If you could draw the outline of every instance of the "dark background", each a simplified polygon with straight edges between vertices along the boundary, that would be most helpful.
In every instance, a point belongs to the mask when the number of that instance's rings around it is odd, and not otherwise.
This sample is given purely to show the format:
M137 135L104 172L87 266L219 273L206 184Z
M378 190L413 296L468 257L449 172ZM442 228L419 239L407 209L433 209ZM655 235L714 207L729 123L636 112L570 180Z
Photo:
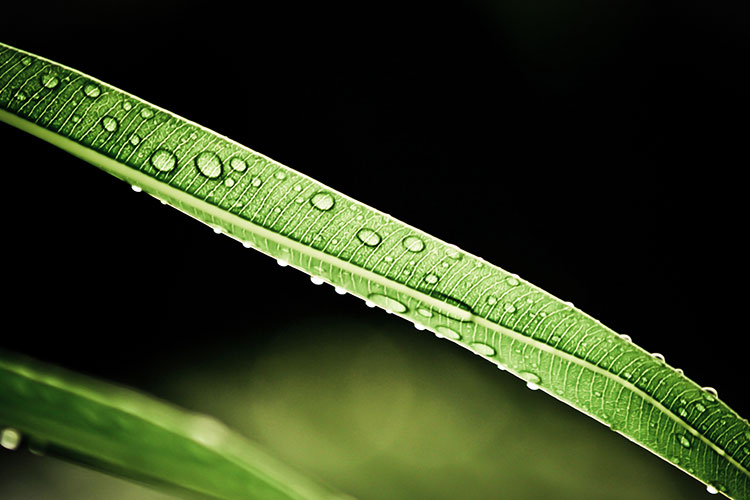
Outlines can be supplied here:
M701 385L714 386L729 405L747 417L746 249L747 89L745 40L747 17L737 9L716 2L586 1L483 1L433 4L373 3L344 6L210 2L10 3L0 12L0 37L4 42L76 68L228 136L345 193L515 273L584 310L650 351L657 351ZM280 320L311 324L332 315L384 329L408 329L394 318L363 312L361 302L310 286L303 274L278 268L269 260L144 195L135 195L126 184L20 131L2 125L0 136L4 182L4 323L0 346L160 394L159 376L170 367L199 367L205 358L220 358L240 343L250 352L262 353Z

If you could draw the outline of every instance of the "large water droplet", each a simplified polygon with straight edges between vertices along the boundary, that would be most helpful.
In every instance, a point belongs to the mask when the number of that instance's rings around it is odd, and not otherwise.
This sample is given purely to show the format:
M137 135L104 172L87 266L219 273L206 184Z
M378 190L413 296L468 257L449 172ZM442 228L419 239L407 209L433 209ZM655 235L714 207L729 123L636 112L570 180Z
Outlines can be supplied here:
M471 348L478 353L487 356L494 356L496 352L494 348L484 343L479 342L475 342L470 344Z
M245 171L247 167L247 166L246 162L242 159L237 157L232 157L229 163L231 168L236 171L241 172Z
M404 313L408 310L406 306L398 300L394 298L381 294L377 293L373 293L368 296L369 301L389 311L397 313Z
M88 83L83 86L83 91L86 96L92 98L97 98L101 93L100 87L92 83Z
M110 116L104 116L101 121L102 127L108 132L115 132L119 126L119 122L114 118Z
M376 246L380 243L381 239L380 235L374 231L368 228L363 228L358 231L356 236L362 243L368 246L372 247Z
M519 376L523 378L527 383L527 387L531 390L538 390L541 382L541 378L536 374L532 372L528 371L519 371Z
M460 334L446 325L436 326L435 330L444 337L449 338L455 340L459 340L462 338Z
M678 443L685 448L691 448L692 444L690 440L686 435L677 433L674 436Z
M52 89L56 87L59 83L59 79L56 75L52 74L43 74L40 78L40 82L45 88Z
M334 207L335 201L333 197L330 193L326 192L318 192L311 197L310 201L313 207L319 210L323 211L327 211Z
M222 163L216 154L209 151L205 151L196 156L195 163L200 173L209 178L212 179L218 178L222 173Z
M20 443L21 437L20 433L16 430L11 428L4 428L0 433L0 446L9 450L13 450L17 449Z
M430 273L425 276L424 280L429 284L435 284L439 281L440 277L433 273Z
M176 165L176 158L174 154L164 149L159 149L153 153L150 157L149 161L154 168L161 172L168 172L173 170Z
M405 249L409 251L414 253L422 251L425 247L424 242L419 238L415 236L407 236L402 242Z

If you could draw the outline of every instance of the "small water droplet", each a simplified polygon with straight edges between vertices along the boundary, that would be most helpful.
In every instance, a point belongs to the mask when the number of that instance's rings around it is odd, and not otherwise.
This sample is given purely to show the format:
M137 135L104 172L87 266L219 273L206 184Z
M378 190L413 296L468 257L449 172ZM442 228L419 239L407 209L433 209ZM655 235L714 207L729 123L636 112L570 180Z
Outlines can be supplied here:
M88 83L83 86L83 91L86 96L92 98L97 98L101 93L100 87L92 83Z
M679 409L678 407L678 413L682 418L687 417L688 413L686 409L684 407L680 407Z
M122 105L122 106L125 111L130 111L128 110L132 109L132 105L130 101L124 101Z
M310 201L313 207L319 210L323 211L327 211L334 207L335 201L333 197L330 193L326 192L318 192L311 197Z
M527 387L532 390L536 390L539 389L539 385L541 382L541 378L536 374L532 372L528 371L519 371L519 376L523 378L527 383Z
M21 442L21 434L16 430L12 428L4 428L0 433L0 446L6 449L11 450L16 450Z
M421 331L426 329L427 328L423 325L418 323L414 323L414 326L416 329Z
M277 264L281 267L286 267L288 266L288 262L282 259L277 259ZM322 280L320 280L320 278L311 277L311 281L316 284L321 284L315 280L319 280L322 284Z
M56 75L52 74L43 74L40 78L40 82L45 88L52 89L56 87L59 83L59 79Z
M164 149L159 149L152 154L149 159L151 165L157 170L161 172L168 172L174 169L177 161L174 154Z
M595 398L596 397L600 397L602 396L602 392L597 390L598 391L594 391Z
M346 289L342 287L336 286L334 289L337 294L341 295L345 295L347 292L347 290Z
M140 140L140 138L138 135L134 134L130 136L129 141L131 144L135 146L139 144Z
M393 261L393 258L390 256L386 256L385 258L384 256L384 261L389 263Z
M479 342L475 342L470 344L471 348L478 353L487 356L494 356L496 352L494 348L484 343Z
M695 404L695 407L697 411L702 413L703 412L706 410L706 407L702 404L699 402Z
M504 305L504 309L506 312L511 314L515 312L516 311L516 307L511 303L505 303Z
M444 325L436 326L435 330L444 337L449 338L455 340L460 340L461 338L460 334L449 327Z
M624 334L621 334L620 337L627 342L632 342L632 338L628 335Z
M21 63L25 66L29 66L32 64L33 60L31 56L25 56L21 59Z
M231 158L229 163L231 168L236 171L241 172L245 171L247 167L247 166L246 162L242 159L237 157L232 157L234 158Z
M676 367L675 372L677 372L680 376L684 375L684 373L683 369L677 368Z
M665 357L662 354L658 353L652 353L652 357L653 357L659 361L663 362L665 361Z
M77 114L74 114L71 119L73 123L78 123L81 119L81 115Z
M376 304L373 302L367 299L365 303L367 307L372 308L376 307Z
M429 318L433 316L433 315L432 311L426 308L421 307L417 309L418 314L422 315L421 316Z
M708 484L706 489L709 494L718 494L718 492L719 490L713 485Z
M152 110L148 108L142 108L140 112L140 116L144 119L148 119L152 118L154 114Z
M311 276L310 278L311 282L315 285L321 285L325 282L324 281L322 278L314 276Z
M508 285L513 286L517 286L519 283L518 279L515 277L513 276L511 276L505 279Z
M295 185L293 188L294 191L296 192L300 192L302 189L301 185Z
M559 342L560 338L561 337L557 335L553 335L552 337L551 335L550 341L555 343Z
M436 284L439 280L441 278L433 273L430 273L425 276L424 281L428 283L429 284Z
M286 179L287 175L284 171L279 170L274 174L274 178L278 180L282 180Z
M407 236L402 242L402 244L406 250L416 253L424 250L425 246L424 242L419 238L415 236Z
M462 258L462 256L459 249L456 247L452 245L448 245L445 251L447 256L452 259L454 260L458 260Z
M134 192L138 193L142 192L142 188L136 185L132 185L131 188Z
M675 436L675 438L679 444L685 448L691 448L692 444L690 440L686 435L677 433L673 435Z
M235 182L234 179L230 178L226 178L224 182L225 186L230 188L234 186Z
M377 293L374 293L369 295L368 299L373 303L389 311L397 313L404 313L408 310L406 306L398 300L389 296Z
M244 248L252 248L252 243L248 241L243 241L242 244Z
M381 242L381 238L379 234L372 230L368 228L363 228L358 231L356 235L359 240L364 244L371 247L377 246Z
M219 158L215 153L209 151L205 151L196 156L195 163L200 173L209 178L212 179L218 178L222 173L222 164Z
M106 116L102 118L101 123L102 127L108 132L115 132L119 126L119 122L114 118L110 116Z

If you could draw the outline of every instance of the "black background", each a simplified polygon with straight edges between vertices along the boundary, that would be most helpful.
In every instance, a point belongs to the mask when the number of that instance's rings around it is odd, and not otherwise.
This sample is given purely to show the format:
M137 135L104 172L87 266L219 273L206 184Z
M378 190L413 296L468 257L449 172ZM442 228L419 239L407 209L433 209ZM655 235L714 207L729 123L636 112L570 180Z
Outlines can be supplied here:
M0 11L1 41L81 70L226 135L347 194L516 273L587 312L652 351L657 351L699 383L715 387L728 404L747 416L747 328L746 257L747 81L743 79L745 15L717 2L526 2L514 1L415 4L299 5L271 2L241 6L220 2L11 3ZM366 316L360 302L309 286L301 273L279 269L270 261L144 195L135 195L127 185L21 131L1 126L4 317L0 346L99 376L151 389L150 379L172 361L184 364L230 351L237 341L263 346L267 336L248 338L239 325L252 323L258 331L282 317ZM390 327L394 319L379 315L364 320Z

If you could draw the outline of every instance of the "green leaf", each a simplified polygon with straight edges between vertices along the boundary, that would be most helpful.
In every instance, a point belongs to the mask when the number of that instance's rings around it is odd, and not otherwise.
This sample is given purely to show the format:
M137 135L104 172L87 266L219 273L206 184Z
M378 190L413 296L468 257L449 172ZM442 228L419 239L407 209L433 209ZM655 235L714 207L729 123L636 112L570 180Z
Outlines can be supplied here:
M749 498L750 425L720 400L713 391L703 389L655 355L650 354L581 311L500 268L390 217L222 136L74 70L3 45L0 61L0 119L73 153L220 231L312 276L315 283L326 282L415 323L474 352L525 380L531 389L540 389L585 413L704 482L710 490L738 499Z
M127 389L91 379L0 351L0 428L8 424L30 438L32 448L87 464L95 468L194 496L218 498L323 499L342 498L285 467L211 417L191 413ZM17 443L5 443L10 448Z

